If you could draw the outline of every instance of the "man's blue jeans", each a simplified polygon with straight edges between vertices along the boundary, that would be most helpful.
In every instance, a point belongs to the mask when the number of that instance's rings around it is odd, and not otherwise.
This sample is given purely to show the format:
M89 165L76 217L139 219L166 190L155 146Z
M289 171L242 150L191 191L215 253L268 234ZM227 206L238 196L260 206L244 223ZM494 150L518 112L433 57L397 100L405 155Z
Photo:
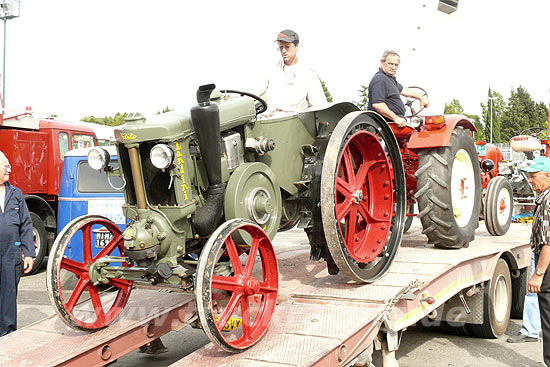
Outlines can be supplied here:
M537 294L535 293L528 292L525 297L523 314L522 327L520 331L522 334L531 337L538 338L541 330L541 323L538 300ZM529 274L529 280L534 273L535 267L535 256L536 255L532 254L531 263Z

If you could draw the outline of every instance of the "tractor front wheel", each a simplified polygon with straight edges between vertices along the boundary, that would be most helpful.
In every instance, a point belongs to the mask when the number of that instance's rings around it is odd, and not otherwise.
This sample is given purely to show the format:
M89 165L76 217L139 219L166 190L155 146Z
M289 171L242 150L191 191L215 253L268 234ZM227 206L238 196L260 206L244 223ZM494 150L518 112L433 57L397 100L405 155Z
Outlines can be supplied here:
M117 293L111 292L101 292L100 285L93 284L89 276L89 270L91 265L104 256L124 256L124 241L121 231L117 225L105 217L93 215L87 215L78 218L69 223L58 235L53 245L49 258L47 269L47 288L52 305L62 321L69 326L76 329L88 331L95 331L105 327L114 321L123 310L129 298L133 285L132 281L121 279L110 279L105 286L113 288ZM104 244L95 237L101 233L106 242L104 247L94 256L91 250L98 244ZM123 267L131 266L124 262ZM81 247L76 251L76 246Z
M489 181L487 189L484 210L484 218L487 229L492 236L500 236L506 234L510 226L512 218L513 199L512 188L508 178L501 176L497 176Z
M268 235L257 225L245 219L232 219L221 225L210 237L202 251L198 262L195 287L197 308L200 322L205 333L212 342L224 350L233 353L242 351L257 343L267 330L277 301L278 289L278 267L274 249Z
M448 146L426 149L419 152L419 168L415 174L417 178L417 192L415 196L418 201L418 216L421 220L423 232L428 238L429 243L433 243L436 247L447 248L458 248L467 247L474 238L474 233L479 224L479 217L481 201L481 181L480 172L475 145L467 130L457 126L452 133Z

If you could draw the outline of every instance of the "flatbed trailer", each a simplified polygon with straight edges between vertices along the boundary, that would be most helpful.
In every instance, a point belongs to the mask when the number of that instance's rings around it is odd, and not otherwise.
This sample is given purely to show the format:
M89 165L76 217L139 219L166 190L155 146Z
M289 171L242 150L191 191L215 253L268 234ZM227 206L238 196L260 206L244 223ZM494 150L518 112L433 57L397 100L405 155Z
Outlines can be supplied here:
M279 264L280 282L279 304L276 308L268 332L257 345L239 354L229 354L209 344L188 355L170 366L225 366L229 367L302 366L368 366L374 348L383 350L383 367L398 366L395 357L402 331L423 319L433 322L466 322L475 326L483 333L491 333L488 308L493 307L487 298L497 268L502 269L502 258L510 270L511 277L497 277L512 286L500 288L498 298L507 297L511 300L513 314L521 311L531 253L528 243L530 225L514 222L506 235L494 238L481 225L468 249L452 250L436 249L426 241L419 226L413 226L405 236L398 254L387 274L373 284L357 284L340 275L330 276L323 264L309 260L309 247L306 236L295 230L278 234L275 241ZM103 365L169 332L196 322L194 297L179 292L155 291L137 289L120 317L110 327L91 334L70 329L54 315L0 339L0 365L81 366ZM21 340L34 340L31 347Z

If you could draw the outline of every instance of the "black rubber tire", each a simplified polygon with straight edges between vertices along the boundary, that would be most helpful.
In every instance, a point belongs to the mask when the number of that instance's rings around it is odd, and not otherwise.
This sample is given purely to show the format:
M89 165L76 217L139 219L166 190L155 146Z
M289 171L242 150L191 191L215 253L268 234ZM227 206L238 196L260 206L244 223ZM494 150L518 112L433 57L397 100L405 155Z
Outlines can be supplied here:
M503 335L507 328L509 323L512 303L512 281L508 265L504 259L499 259L496 266L491 280L487 283L484 291L483 310L483 324L470 324L469 327L473 335L485 338L491 338L495 339ZM497 319L496 312L500 313L501 319ZM501 302L507 302L504 306ZM495 306L498 308L495 312ZM503 294L498 292L505 292Z
M502 176L497 176L490 180L487 189L485 200L484 213L485 223L489 233L494 236L501 236L507 233L512 220L513 198L512 186L507 178ZM500 200L506 200L506 194L507 196L508 213L499 213L500 207ZM503 190L507 191L507 195L504 191ZM505 196L501 196L502 193Z
M398 250L402 239L404 220L406 209L406 196L404 168L398 144L388 123L377 113L369 112L351 112L339 121L331 135L324 155L321 179L320 202L323 229L327 245L333 260L339 270L350 279L361 282L374 282L387 272ZM378 141L385 144L381 150L380 155L384 154L390 165L386 170L391 171L391 186L393 191L392 196L388 195L387 199L391 200L390 204L393 215L387 212L389 226L381 229L389 231L383 239L369 241L380 250L371 261L361 262L354 258L347 247L345 240L342 236L341 225L337 218L335 196L337 190L338 164L347 143L363 132L376 136ZM378 190L376 184L386 188L390 181L386 182L380 181L372 184L373 191Z
M407 216L405 221L404 228L404 233L406 233L410 228L412 224L414 217L412 216ZM412 206L409 206L408 211L407 209L408 214L414 214L414 205L410 205Z
M34 274L40 270L43 264L43 261L48 249L48 242L46 229L43 220L36 214L31 212L30 216L33 223L33 232L35 243L35 247L36 257L34 260L33 266L30 272L26 274L23 273L21 274L28 275Z
M515 278L512 278L512 295L511 318L518 319L522 319L523 317L525 298L528 291L528 286L529 274L530 266L519 270L519 277Z
M426 149L419 152L419 168L415 174L417 178L417 192L415 196L418 201L418 216L422 222L423 232L428 238L428 242L442 248L458 248L467 247L474 238L476 229L479 225L479 216L482 197L480 169L476 149L474 143L468 131L457 125L452 133L448 146ZM472 169L471 177L474 185L472 203L472 209L467 223L461 226L457 221L453 206L451 189L453 168L456 156L462 149L467 153Z
M441 323L439 327L440 330L446 333L451 335L462 336L470 336L471 334L470 327L469 329L469 324L463 323L457 323L445 321L441 321Z

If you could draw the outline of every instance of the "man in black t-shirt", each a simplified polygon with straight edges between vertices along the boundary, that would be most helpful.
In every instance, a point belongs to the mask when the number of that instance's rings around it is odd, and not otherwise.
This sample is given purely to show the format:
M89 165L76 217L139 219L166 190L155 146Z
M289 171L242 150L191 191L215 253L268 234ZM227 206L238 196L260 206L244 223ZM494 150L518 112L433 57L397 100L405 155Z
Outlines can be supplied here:
M421 95L406 87L397 82L395 75L400 63L400 56L394 51L384 51L381 60L381 67L371 80L368 89L368 109L376 111L389 121L392 121L400 127L406 126L406 122L404 118L405 110L405 105L401 99L401 95L418 99L420 102L420 108L428 107L429 103L427 97Z

